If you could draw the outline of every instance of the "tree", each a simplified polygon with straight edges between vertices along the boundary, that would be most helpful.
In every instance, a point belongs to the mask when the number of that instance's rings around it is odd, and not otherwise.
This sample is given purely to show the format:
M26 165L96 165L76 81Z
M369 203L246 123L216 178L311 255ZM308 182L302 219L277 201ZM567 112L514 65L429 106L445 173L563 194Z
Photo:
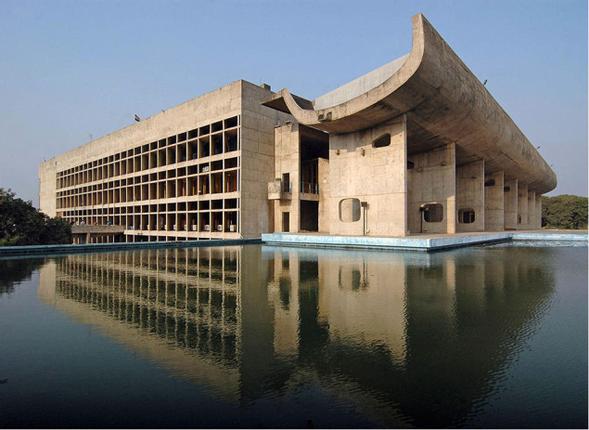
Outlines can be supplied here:
M66 221L59 218L52 218L42 213L32 206L31 201L27 202L17 197L11 190L7 190L0 188L0 245L21 245L52 244L71 243L71 226Z
M573 229L587 229L588 221L588 198L572 195L559 195L561 196L550 197L542 196L542 226L550 228Z

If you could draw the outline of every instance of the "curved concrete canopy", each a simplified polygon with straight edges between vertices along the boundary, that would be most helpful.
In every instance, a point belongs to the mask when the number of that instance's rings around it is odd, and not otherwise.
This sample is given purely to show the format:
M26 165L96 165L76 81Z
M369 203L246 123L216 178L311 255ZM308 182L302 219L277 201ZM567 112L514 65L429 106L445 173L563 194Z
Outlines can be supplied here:
M283 89L264 105L291 113L299 123L333 133L347 133L361 130L381 124L406 114L410 128L413 123L416 129L426 131L416 134L416 140L428 136L428 141L408 141L408 151L412 152L412 145L421 150L450 142L457 144L457 154L463 154L463 160L484 159L488 172L503 170L507 178L515 178L529 185L529 190L542 194L556 188L556 175L513 121L425 18L421 13L413 17L412 48L409 54L312 101L292 95L287 89Z

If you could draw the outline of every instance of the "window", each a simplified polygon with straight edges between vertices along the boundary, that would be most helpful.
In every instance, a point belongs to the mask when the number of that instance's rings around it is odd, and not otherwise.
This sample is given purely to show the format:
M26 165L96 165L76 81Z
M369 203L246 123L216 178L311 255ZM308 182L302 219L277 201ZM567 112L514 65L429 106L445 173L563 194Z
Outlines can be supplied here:
M391 142L391 136L388 132L373 141L372 146L375 148L379 148L389 146Z
M496 182L495 183L495 179L488 179L490 180L486 180L484 184L485 187L490 187L495 186Z
M413 162L409 160L407 162L407 169L409 170L414 168L415 166L414 162Z
M339 207L339 217L341 222L355 222L360 220L361 210L360 212L361 205L360 200L355 198L348 198L340 200Z
M423 213L423 221L430 223L441 222L443 219L443 206L438 203L431 203L422 205L420 209Z
M468 208L466 209L459 209L458 213L458 217L459 223L465 224L469 224L474 222L475 220L475 211L472 209Z
M504 192L510 192L510 188L509 186L505 186L504 188Z
M282 192L288 193L292 192L291 191L290 174L288 173L283 173L282 178Z

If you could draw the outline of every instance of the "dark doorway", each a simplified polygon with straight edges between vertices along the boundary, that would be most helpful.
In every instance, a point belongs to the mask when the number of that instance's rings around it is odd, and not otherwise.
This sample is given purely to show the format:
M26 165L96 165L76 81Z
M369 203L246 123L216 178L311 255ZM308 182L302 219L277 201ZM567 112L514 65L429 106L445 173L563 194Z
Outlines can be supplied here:
M313 201L302 200L300 203L300 231L318 231L318 213L319 207L317 201Z
M290 213L288 212L283 212L282 215L282 232L289 232L290 220Z

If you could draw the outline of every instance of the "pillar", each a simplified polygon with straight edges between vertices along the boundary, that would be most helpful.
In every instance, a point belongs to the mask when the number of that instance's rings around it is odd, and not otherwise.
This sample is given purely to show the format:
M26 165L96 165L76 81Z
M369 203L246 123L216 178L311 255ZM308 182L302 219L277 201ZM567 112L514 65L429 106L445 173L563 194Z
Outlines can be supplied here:
M513 230L517 229L518 205L518 179L510 179L508 180L504 180L504 226L505 230Z
M484 231L503 231L504 229L505 217L504 196L504 172L501 171L485 175L485 182L484 187L485 191L485 195L484 199L485 203L485 220Z
M459 166L456 169L456 227L457 232L467 232L484 231L485 225L485 195L484 184L485 180L484 165L484 159ZM474 217L471 213L474 212Z
M528 223L528 185L520 182L518 185L518 208L517 229L527 229Z

